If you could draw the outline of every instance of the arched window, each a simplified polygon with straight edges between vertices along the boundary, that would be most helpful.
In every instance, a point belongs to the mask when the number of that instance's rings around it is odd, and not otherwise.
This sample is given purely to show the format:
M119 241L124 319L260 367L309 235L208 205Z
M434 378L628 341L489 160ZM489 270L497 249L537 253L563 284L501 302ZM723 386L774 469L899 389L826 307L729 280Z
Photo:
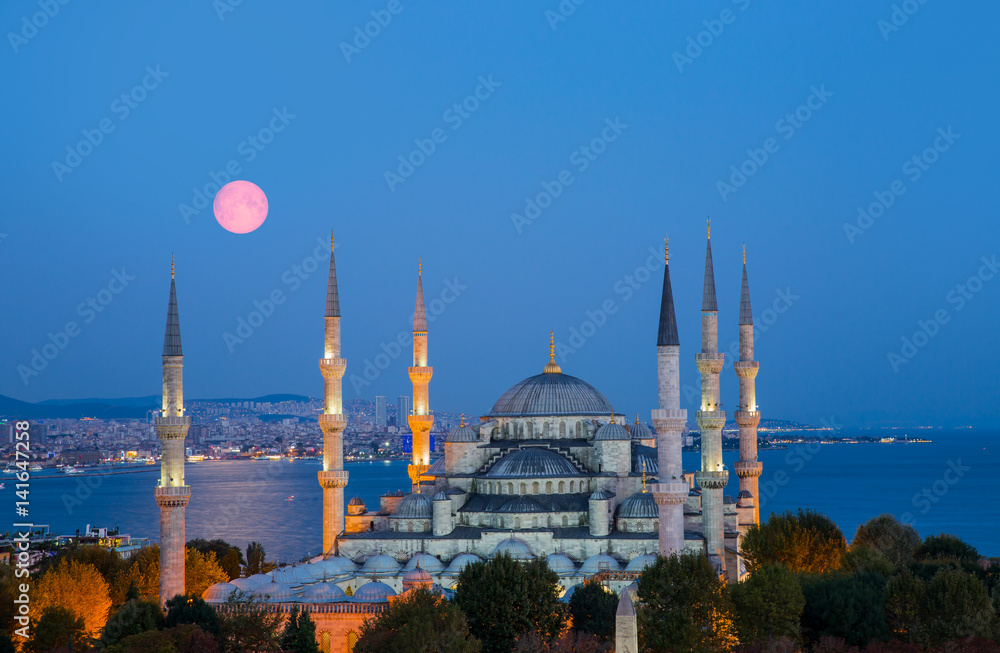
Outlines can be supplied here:
M566 424L565 420L561 420L559 424L559 437L561 438L565 438L566 434Z
M562 520L562 526L564 527L568 527L568 517L569 516L563 515Z
M527 494L527 488L526 484L522 482L519 486L519 492L522 496L523 495Z
M508 494L512 495L514 492L513 488L513 484L509 482L507 485L507 494Z
M580 515L579 517L579 521L578 526L582 526L586 525L585 517L584 515Z
M532 494L537 495L539 491L539 484L537 481L532 483Z
M501 529L505 528L506 526L505 518L504 517L500 517L499 520Z
M569 488L570 493L574 493L575 491L575 481L570 481Z
M347 635L347 653L353 653L357 643L358 635L354 631L350 631Z
M413 530L413 526L412 522L409 522L407 525L408 528L406 529L410 532L414 531Z
M521 525L519 517L515 517L514 525L515 529L520 529Z
M558 491L560 494L565 493L565 482L563 481L559 481L558 486Z
M545 487L545 493L547 494L551 494L552 492L552 483L551 481L547 481Z
M532 528L537 528L538 526L538 518L536 517L532 517Z

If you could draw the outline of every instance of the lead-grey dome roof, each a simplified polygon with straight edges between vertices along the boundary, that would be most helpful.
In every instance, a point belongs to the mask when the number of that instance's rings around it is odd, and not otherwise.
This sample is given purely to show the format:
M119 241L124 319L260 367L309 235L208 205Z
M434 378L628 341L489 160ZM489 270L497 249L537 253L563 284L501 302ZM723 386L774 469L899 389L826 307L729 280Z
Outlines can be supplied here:
M546 511L544 507L536 500L530 497L524 496L519 496L509 500L502 505L496 512L503 513L540 513Z
M581 472L567 458L552 450L539 447L526 447L507 454L491 467L485 475L489 478L531 478L581 476Z
M628 497L618 508L617 513L617 517L622 518L654 518L658 517L658 509L653 495L647 492L638 492Z
M462 425L451 430L447 437L447 442L464 442L471 443L480 441L479 435L474 429L467 425Z
M595 441L628 441L632 438L624 426L615 422L602 425L597 431L594 438Z
M546 416L570 415L575 416L607 416L613 412L613 406L602 393L585 381L572 376L560 373L543 373L523 380L506 391L496 403L488 416L493 417Z
M433 513L432 505L430 500L426 495L419 493L412 493L401 500L396 509L392 514L393 517L404 518L431 518Z

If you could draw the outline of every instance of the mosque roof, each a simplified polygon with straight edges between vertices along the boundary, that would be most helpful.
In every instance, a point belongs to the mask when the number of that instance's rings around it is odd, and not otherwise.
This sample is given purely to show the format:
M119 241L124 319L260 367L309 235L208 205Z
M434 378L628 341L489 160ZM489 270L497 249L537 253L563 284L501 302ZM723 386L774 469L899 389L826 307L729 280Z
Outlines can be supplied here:
M545 558L550 569L558 574L568 574L575 573L577 569L576 565L567 555L555 553L557 554L551 554Z
M402 518L431 518L433 513L431 501L426 494L419 493L411 493L403 498L399 503L392 515L393 517Z
M460 573L468 565L476 562L480 562L483 560L474 554L468 553L462 553L455 557L448 566L445 573L454 574Z
M417 553L408 561L404 567L404 571L409 571L414 569L418 566L423 569L429 572L438 573L444 569L444 564L437 558L429 554L423 553Z
M474 512L502 513L529 512L580 512L588 510L588 497L587 493L559 494L555 493L513 497L505 494L473 494L458 511L463 513ZM524 498L527 501L517 501Z
M345 591L335 584L328 582L320 582L306 588L301 598L302 602L311 602L320 603L342 601L348 599Z
M578 378L561 373L547 372L523 380L506 391L495 404L488 416L493 417L557 416L562 415L585 416L607 416L613 412L613 408L609 400L599 391L588 383Z
M653 447L649 447L633 441L631 454L632 462L632 473L640 475L643 471L643 463L645 463L645 472L647 476L656 476L659 474L657 450Z
M471 443L480 441L478 433L471 426L463 424L449 431L447 438L447 442L464 442Z
M629 562L626 567L626 571L633 572L641 572L648 566L656 562L657 556L653 554L645 554L636 557Z
M389 596L397 594L389 585L378 581L371 581L361 586L354 594L351 598L352 601L361 603L382 602L387 600Z
M658 507L652 494L648 492L637 492L627 498L619 505L616 516L620 518L654 518L658 517Z
M515 560L529 560L534 558L533 552L530 546L522 539L511 536L507 539L499 543L494 550L493 557L506 554Z
M631 439L629 432L622 424L613 421L602 425L597 431L594 438L595 441L627 441Z
M605 570L612 571L621 571L621 564L614 558L607 554L598 554L591 557L581 566L580 571L583 574L595 574Z
M633 439L651 439L654 437L652 431L643 423L639 422L637 417L637 421L630 426L630 434Z
M556 477L581 476L581 472L569 459L555 451L545 448L528 446L517 450L505 455L486 472L486 478L533 478Z
M223 582L212 585L203 592L202 598L209 603L222 603L226 602L231 593L235 591L242 591L237 586L227 582Z
M368 559L362 567L361 573L365 575L374 574L396 574L400 569L400 565L395 559L387 555L379 554Z

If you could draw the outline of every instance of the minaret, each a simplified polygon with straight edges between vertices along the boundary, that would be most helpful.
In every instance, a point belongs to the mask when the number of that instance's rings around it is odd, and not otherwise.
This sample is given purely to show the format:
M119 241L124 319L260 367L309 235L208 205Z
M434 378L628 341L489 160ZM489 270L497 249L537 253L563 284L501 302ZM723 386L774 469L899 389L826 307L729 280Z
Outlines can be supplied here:
M665 265L657 342L658 382L658 409L652 411L652 417L656 431L656 442L659 470L659 483L653 485L652 490L659 512L659 554L665 556L682 553L684 546L684 534L683 507L689 493L689 487L683 478L682 459L682 435L687 419L687 411L680 408L679 353L679 342L669 270L669 243L665 242Z
M342 381L346 368L346 359L341 357L340 306L335 263L333 234L331 232L331 250L325 316L325 336L324 357L319 360L319 365L324 381L324 413L318 417L323 436L323 470L318 473L318 480L323 490L323 555L334 555L336 551L336 539L344 529L344 489L348 481L348 474L343 465L343 434L347 421L342 408Z
M412 464L408 466L408 472L411 479L413 491L419 492L420 476L430 468L430 432L434 419L429 410L429 385L434 369L427 365L428 359L427 338L428 332L422 285L422 263L418 261L418 281L413 330L413 366L409 368L409 374L413 387L413 409L408 421L412 434Z
M191 495L191 488L185 485L184 470L185 456L184 443L190 424L190 417L184 415L182 370L183 359L175 283L175 267L172 259L170 293L162 359L162 414L156 418L156 429L161 442L161 478L153 494L160 509L160 605L177 595L185 593L185 509Z
M754 358L753 322L746 265L746 254L744 245L742 286L739 322L740 346L740 360L734 363L735 371L739 380L739 406L734 416L739 428L740 458L734 466L740 481L741 493L744 489L752 495L754 508L754 523L758 525L760 520L759 507L758 480L762 472L762 463L757 460L757 429L761 416L757 408L755 394L755 379L760 365Z
M721 410L719 375L724 363L724 354L718 351L718 315L710 237L710 225L709 221L703 293L702 320L702 351L696 355L696 362L701 374L701 408L695 415L701 431L701 456L702 468L696 475L696 480L703 491L702 501L703 532L709 557L721 572L725 572L723 509L723 491L728 481L728 472L724 469L722 461L722 431L726 417L725 412Z

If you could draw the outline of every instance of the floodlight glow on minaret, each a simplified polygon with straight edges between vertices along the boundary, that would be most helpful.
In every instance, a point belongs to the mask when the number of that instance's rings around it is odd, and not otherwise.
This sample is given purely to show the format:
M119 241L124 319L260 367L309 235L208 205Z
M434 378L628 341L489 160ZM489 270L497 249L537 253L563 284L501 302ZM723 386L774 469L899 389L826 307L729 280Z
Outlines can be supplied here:
M411 479L413 491L420 491L420 477L430 468L430 432L434 419L429 410L429 383L433 374L433 367L428 366L428 331L422 284L422 261L418 259L418 282L414 316L413 335L413 365L408 371L413 387L413 410L408 420L412 435L412 463L408 467L408 473Z
M761 416L757 408L755 392L755 381L759 368L759 363L754 360L754 347L753 322L746 263L746 253L744 245L743 260L743 269L739 323L740 359L733 364L739 380L740 405L734 415L739 428L740 456L734 467L740 481L740 499L753 501L754 523L759 524L759 477L762 472L762 463L757 460L757 430ZM751 497L746 497L744 493L748 493Z

